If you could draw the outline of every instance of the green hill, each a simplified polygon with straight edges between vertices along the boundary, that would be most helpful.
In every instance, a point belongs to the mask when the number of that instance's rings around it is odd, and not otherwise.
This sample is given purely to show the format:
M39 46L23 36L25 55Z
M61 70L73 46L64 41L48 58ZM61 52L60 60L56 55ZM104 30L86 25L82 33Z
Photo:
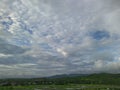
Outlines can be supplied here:
M107 85L120 85L120 74L114 74L100 73L102 74L98 74L84 75L78 75L80 74L76 75L69 75L65 76L67 75L62 75L62 78L61 76L57 76L56 78L56 76L51 78L52 77L41 78L25 79L26 78L22 79L1 79L0 81L0 85L3 86L18 85L54 85L52 84L56 85L60 85L75 84L92 84Z

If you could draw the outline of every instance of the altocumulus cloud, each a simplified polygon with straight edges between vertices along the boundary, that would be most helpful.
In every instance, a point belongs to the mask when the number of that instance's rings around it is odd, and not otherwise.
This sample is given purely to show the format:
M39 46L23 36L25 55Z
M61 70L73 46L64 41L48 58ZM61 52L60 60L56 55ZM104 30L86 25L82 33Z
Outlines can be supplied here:
M1 0L0 7L0 73L0 78L13 77L36 77L49 76L59 74L80 73L84 74L93 73L107 72L112 73L120 73L120 45L119 47L120 41L120 29L119 31L120 25L120 5L119 7L120 1L118 0L105 0L107 1L101 0L11 0L13 1L7 0Z

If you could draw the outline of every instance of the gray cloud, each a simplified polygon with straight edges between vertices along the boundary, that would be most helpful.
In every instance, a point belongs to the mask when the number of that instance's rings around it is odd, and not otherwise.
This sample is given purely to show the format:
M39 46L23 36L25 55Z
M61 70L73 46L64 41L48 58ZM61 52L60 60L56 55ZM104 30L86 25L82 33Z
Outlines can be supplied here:
M0 71L3 72L0 76L9 75L7 77L12 77L15 75L19 77L27 76L42 76L46 75L46 76L58 74L71 73L89 73L102 72L106 72L119 73L119 62L120 53L119 49L120 49L119 45L120 41L120 35L119 27L120 29L119 20L120 5L119 7L120 0L75 0L58 0L60 1L52 0L15 0L11 1L7 0L2 0L0 4L0 39L0 55Z
M36 59L32 57L28 56L20 55L17 55L13 56L5 58L6 57L0 58L0 64L10 65L12 64L15 65L13 64L18 64L31 63L35 63L34 60L36 61Z
M5 40L0 39L0 53L7 54L15 54L13 55L18 54L20 54L25 52L26 50L22 48L15 45L9 44L6 42L5 41Z

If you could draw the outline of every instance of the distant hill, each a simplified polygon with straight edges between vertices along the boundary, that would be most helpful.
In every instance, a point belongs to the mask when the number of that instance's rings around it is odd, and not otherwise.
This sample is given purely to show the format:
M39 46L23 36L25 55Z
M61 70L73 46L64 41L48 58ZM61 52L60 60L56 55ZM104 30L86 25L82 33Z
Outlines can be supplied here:
M120 85L120 74L114 74L104 73L101 73L97 74L69 74L57 75L49 77L39 78L22 78L6 79L1 79L0 81L0 85L2 86L4 86L9 85L7 86L14 85L53 85L51 84L55 85L59 85L74 84L91 84L106 85Z
M76 77L80 76L78 77L87 76L90 74L61 74L63 75L58 75L47 77L50 78L58 78L71 77Z
M64 83L69 83L73 84L71 83L78 84L98 84L113 85L120 85L120 74L115 74L103 73L99 73L97 74L89 74L91 75L87 74L77 74L63 75L54 76L52 79L54 81L55 81L59 82L63 84Z

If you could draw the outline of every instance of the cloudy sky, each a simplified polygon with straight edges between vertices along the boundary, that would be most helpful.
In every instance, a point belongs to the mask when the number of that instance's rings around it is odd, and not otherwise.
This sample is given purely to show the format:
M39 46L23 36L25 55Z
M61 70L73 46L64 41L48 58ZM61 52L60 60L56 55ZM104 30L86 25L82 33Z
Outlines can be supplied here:
M85 74L105 72L114 73L120 73L120 5L120 0L0 0L0 78L15 77L38 77L49 76L59 74L65 74L76 73Z

